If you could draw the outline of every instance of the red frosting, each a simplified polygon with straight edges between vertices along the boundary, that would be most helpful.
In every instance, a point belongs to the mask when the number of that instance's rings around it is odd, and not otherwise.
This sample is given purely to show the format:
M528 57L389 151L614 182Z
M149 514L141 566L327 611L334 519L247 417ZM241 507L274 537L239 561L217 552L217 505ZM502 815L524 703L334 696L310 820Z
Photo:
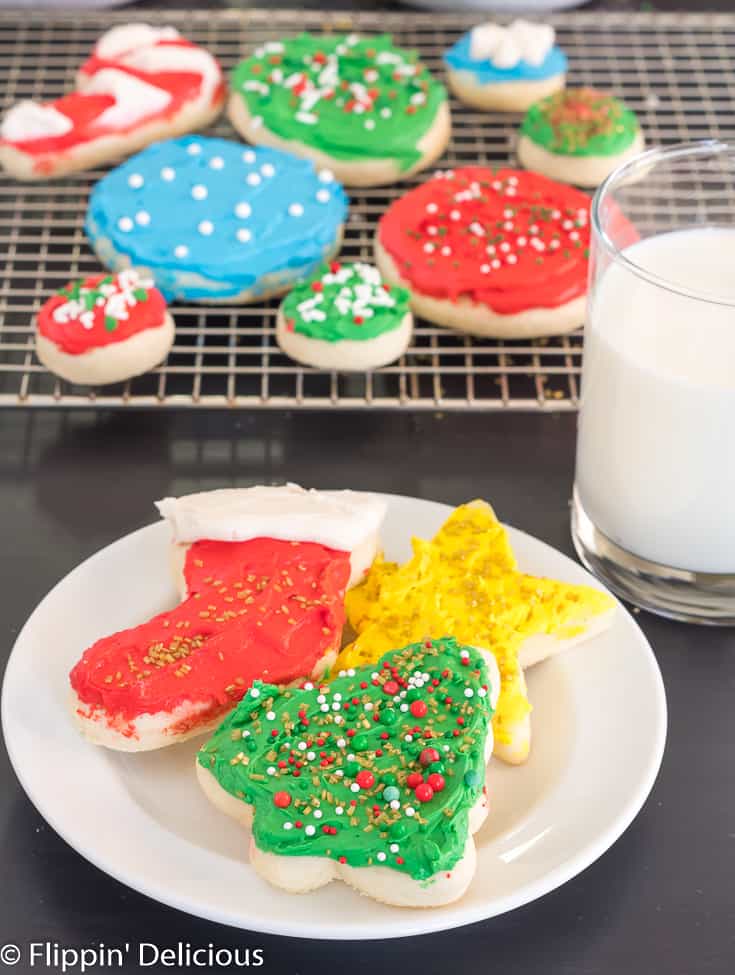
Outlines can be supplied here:
M52 341L64 352L71 355L79 355L93 349L125 341L141 331L162 326L166 313L166 303L161 293L155 288L142 286L141 282L147 280L128 270L115 274L98 274L78 282L73 282L47 300L38 313L37 327L40 334ZM124 282L139 282L134 288L124 286ZM61 309L69 305L69 314L64 314ZM111 291L109 295L102 293L99 288ZM119 317L121 307L127 317ZM115 296L125 295L125 301Z
M89 78L104 69L115 69L168 92L171 98L164 109L141 117L132 125L117 127L98 123L98 118L116 102L113 95L75 92L43 105L55 109L72 120L73 126L70 131L62 135L20 141L0 140L0 144L11 145L31 156L57 154L78 145L110 134L121 135L135 130L155 119L165 120L177 114L185 104L199 95L203 77L198 73L165 71L159 72L146 72L123 64L116 60L100 58L93 54L80 68L80 74ZM175 40L161 40L156 46L174 46L194 48L194 44L182 38ZM212 96L211 105L222 103L225 93L225 84L223 79ZM40 159L34 165L41 172L53 165L47 160Z
M501 314L512 314L538 307L555 308L587 293L590 200L584 193L531 172L506 169L495 172L484 167L468 167L440 174L396 200L381 219L378 230L380 243L393 259L404 282L419 293L440 299L468 298Z
M103 638L88 648L70 673L70 683L84 706L79 713L89 717L99 717L129 737L136 733L130 722L141 714L168 713L184 702L200 706L172 730L183 731L216 718L236 705L256 677L279 685L310 674L325 653L338 649L344 620L344 595L350 572L349 554L314 544L262 538L239 543L203 541L193 544L187 552L185 571L189 594L181 604L139 626Z

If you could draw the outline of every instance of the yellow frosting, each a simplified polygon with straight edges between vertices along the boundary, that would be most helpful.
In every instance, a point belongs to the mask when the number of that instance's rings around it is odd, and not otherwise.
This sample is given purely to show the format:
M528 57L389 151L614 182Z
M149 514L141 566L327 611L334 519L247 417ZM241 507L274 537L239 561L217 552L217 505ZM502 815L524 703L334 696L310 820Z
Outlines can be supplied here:
M501 676L501 691L493 722L497 741L510 742L509 728L532 710L520 680L519 649L527 637L544 633L563 640L583 633L590 619L611 609L614 604L609 596L591 588L520 573L505 530L487 503L476 501L456 508L431 542L413 538L413 557L403 566L377 558L363 583L346 594L347 617L357 637L340 652L334 672L376 661L387 651L429 637L454 636L458 641L490 649L496 657Z

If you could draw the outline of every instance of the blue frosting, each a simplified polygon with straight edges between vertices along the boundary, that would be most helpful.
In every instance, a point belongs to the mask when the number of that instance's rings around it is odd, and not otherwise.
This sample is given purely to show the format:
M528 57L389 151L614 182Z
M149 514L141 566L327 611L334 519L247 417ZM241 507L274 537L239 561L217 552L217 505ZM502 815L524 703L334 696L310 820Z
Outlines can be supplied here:
M495 67L488 59L478 60L472 59L470 55L471 39L471 32L467 32L444 55L445 62L451 70L471 72L479 83L488 84L500 82L532 80L542 80L566 72L568 64L566 56L559 47L553 46L542 63L537 66L521 60L514 67L503 69Z
M285 285L314 271L325 255L334 251L339 230L346 217L348 200L342 186L326 171L318 173L312 162L270 148L255 148L222 139L188 136L151 145L106 175L94 188L90 197L85 229L98 254L113 270L128 263L149 269L167 300L227 299L249 290L257 295L279 283Z

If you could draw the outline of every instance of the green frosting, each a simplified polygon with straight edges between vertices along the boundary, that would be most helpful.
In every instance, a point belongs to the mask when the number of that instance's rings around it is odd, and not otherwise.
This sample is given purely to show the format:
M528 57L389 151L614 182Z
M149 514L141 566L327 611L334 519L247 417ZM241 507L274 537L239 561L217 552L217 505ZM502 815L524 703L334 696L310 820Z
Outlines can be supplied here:
M308 145L340 160L394 158L402 170L410 168L422 156L416 146L433 122L439 107L447 99L446 91L417 60L417 53L394 47L390 35L359 38L355 35L303 35L280 42L267 43L235 68L231 80L232 90L244 98L250 113L278 136Z
M492 713L487 669L481 652L446 638L412 645L386 654L377 664L343 672L330 684L282 689L258 681L198 754L199 763L214 774L222 789L254 806L253 837L259 849L280 855L329 857L356 867L387 865L422 882L454 867L463 853L468 834L468 813L483 791L485 779L484 750Z
M615 155L624 151L631 145L639 129L639 123L635 113L617 99L612 96L589 89L566 89L534 104L528 111L521 126L521 133L537 144L554 153L579 157Z
M345 264L331 262L321 266L312 277L298 284L284 300L282 311L289 328L311 338L334 342L347 339L361 342L398 328L409 310L409 292L401 287L384 285L379 272L374 266L363 263Z

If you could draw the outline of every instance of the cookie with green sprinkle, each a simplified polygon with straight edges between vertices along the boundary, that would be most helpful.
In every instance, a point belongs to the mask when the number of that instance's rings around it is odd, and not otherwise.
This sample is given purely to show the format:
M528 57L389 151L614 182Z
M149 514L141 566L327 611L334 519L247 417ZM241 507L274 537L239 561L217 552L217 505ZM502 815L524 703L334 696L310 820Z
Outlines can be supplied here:
M331 169L339 181L348 186L374 186L399 181L432 164L444 152L450 136L450 117L446 90L419 61L416 52L396 48L390 36L318 35L308 33L263 45L236 67L232 75L228 114L235 128L250 142L278 148L313 160L319 167Z
M517 152L523 166L554 179L580 186L595 187L619 166L643 150L644 137L636 114L616 97L590 88L565 90L537 102L528 110L521 126Z
M276 332L278 343L283 352L298 362L322 369L346 371L362 371L374 369L394 361L404 354L410 342L414 321L409 306L409 293L406 288L385 284L378 269L363 262L347 263L333 261L321 265L314 275L296 286L285 298L278 312Z
M377 900L400 906L440 906L461 897L473 878L476 862L473 836L487 815L485 768L493 747L491 721L500 683L495 659L489 652L446 638L420 642L385 654L375 665L343 671L329 684L282 688L257 682L197 755L197 772L203 790L219 809L251 827L250 862L257 873L276 886L293 893L310 891L338 878Z

